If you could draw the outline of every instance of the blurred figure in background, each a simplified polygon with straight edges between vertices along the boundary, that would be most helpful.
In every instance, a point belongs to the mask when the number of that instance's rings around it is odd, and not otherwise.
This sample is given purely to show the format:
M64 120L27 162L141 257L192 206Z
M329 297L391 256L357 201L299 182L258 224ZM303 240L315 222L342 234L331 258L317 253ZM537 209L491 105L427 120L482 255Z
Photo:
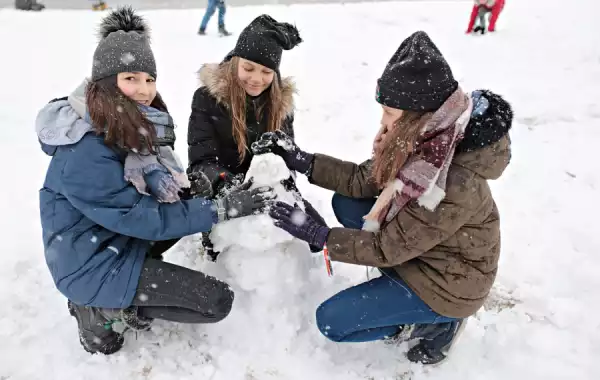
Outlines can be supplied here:
M15 0L15 8L19 10L34 11L40 11L44 9L45 9L45 5L39 3L35 0Z
M495 30L495 25L499 16L505 5L505 0L476 0L472 10L468 27L466 33L468 34L472 32L484 34L486 29L486 16L491 13L488 31L493 33Z
M202 20L200 28L198 32L199 35L206 35L206 28L208 23L215 12L218 8L218 32L220 36L228 36L232 34L225 29L224 19L226 10L225 0L208 0L207 8L204 16Z
M108 9L108 5L103 1L97 0L90 0L92 4L92 10L95 11L103 11L107 9Z

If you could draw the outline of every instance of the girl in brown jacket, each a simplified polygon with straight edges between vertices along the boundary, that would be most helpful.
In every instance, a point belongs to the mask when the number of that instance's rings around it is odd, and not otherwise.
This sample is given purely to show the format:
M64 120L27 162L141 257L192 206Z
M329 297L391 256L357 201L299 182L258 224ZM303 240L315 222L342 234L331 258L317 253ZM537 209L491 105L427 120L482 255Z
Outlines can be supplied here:
M335 192L332 203L335 214L344 228L330 228L301 213L299 209L280 203L275 204L270 211L276 225L314 246L327 247L331 260L380 268L382 276L343 291L324 302L316 311L317 325L325 336L336 342L360 342L385 339L399 341L422 338L407 354L409 360L433 365L444 360L466 318L475 313L483 304L495 279L500 248L499 215L487 181L500 176L510 161L510 142L508 133L512 120L512 109L502 98L488 91L477 91L466 95L454 79L450 68L438 49L424 32L417 32L404 41L391 59L378 82L376 98L383 108L381 128L374 140L373 159L359 165L323 155L303 152L281 132L267 133L252 147L255 153L272 152L281 156L290 169L306 174L312 183Z

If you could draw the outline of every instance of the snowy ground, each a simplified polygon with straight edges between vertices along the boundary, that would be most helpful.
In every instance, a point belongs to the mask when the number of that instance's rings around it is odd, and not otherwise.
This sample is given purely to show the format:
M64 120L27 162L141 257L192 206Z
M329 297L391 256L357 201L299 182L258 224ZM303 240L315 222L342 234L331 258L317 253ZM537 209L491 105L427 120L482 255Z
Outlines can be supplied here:
M481 310L470 322L450 362L432 369L410 364L402 357L406 347L393 348L379 343L337 345L321 337L314 324L314 311L319 302L344 288L364 280L364 268L334 263L335 277L327 278L321 257L317 255L309 263L295 292L288 287L263 299L246 292L238 293L231 317L217 325L191 326L157 322L150 333L126 336L126 347L113 357L90 356L79 347L74 320L68 315L65 300L55 289L44 263L38 213L38 194L48 160L39 150L32 124L37 111L47 100L68 94L89 72L95 43L94 31L101 14L82 11L51 11L33 14L0 9L0 73L0 117L3 172L0 205L5 211L0 223L3 258L0 274L0 380L59 379L211 379L215 380L268 379L447 379L596 379L600 349L600 295L599 174L595 155L600 132L600 30L596 18L600 7L594 0L509 0L495 35L480 37L463 35L472 2L416 2L245 7L228 9L228 26L236 32L262 11L297 24L306 42L284 56L281 72L296 77L300 91L295 125L298 142L302 148L356 161L366 158L381 115L373 96L376 80L402 39L419 28L428 31L450 62L464 89L491 88L509 98L515 109L513 161L504 177L493 186L502 217L503 251L497 284L486 310ZM186 128L192 94L196 87L195 72L201 63L218 61L234 46L234 38L196 37L199 10L145 11L154 30L153 44L159 71L158 86L179 125L177 148L186 156ZM198 257L198 238L186 238L167 255L168 260L217 274L219 267ZM311 186L303 178L298 186L333 226L335 222L330 206L331 193ZM273 276L273 288L280 289L290 268L281 267L282 276ZM263 270L257 263L248 266L247 274Z

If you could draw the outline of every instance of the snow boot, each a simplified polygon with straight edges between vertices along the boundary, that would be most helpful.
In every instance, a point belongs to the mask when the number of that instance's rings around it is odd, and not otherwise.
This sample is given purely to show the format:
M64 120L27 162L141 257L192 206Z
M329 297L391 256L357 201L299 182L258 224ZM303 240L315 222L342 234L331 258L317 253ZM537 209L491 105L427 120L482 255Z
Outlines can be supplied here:
M92 5L92 10L95 11L103 11L107 9L108 9L108 5L105 2L101 1L100 2Z
M198 32L198 35L206 35L206 30L201 28L200 28Z
M440 324L440 328L443 325L449 325L446 331L439 333L432 339L427 338L428 333L423 334L420 342L409 350L406 355L408 360L415 363L421 363L425 365L436 365L440 364L448 358L451 350L463 331L466 325L467 319L462 319L445 324ZM419 327L418 325L412 333L415 338L422 334L417 331Z
M78 325L79 339L81 344L86 351L93 354L98 353L109 355L118 351L124 346L124 338L122 334L113 331L112 325L118 315L111 309L105 309L109 312L107 312L100 308L85 306L80 306L68 301L68 306L69 312L76 320Z
M229 35L233 34L226 30L225 26L219 26L218 31L220 36L231 36Z
M473 31L473 33L481 32L480 33L481 35L485 34L485 28L481 26L476 26Z
M145 331L149 330L153 319L143 317L138 315L138 307L133 306L123 309L100 308L85 306L80 306L68 301L68 308L71 315L77 319L80 341L85 350L93 354L99 352L106 355L114 353L121 349L124 343L124 338L122 334L117 332L112 329L114 323L121 322L125 327L125 329L131 329L137 331Z

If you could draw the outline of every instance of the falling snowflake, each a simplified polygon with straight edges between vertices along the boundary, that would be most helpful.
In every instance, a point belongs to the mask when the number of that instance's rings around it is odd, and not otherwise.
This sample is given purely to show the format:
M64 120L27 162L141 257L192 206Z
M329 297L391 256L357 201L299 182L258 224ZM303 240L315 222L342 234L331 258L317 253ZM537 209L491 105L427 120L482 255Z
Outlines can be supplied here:
M294 225L298 226L302 226L305 222L307 217L306 216L303 212L295 210L291 215L291 220Z
M92 236L90 240L92 243L96 243L98 239L97 236L93 235L95 236Z
M149 298L146 294L142 293L140 295L139 293L138 299L142 302L146 302L148 299Z
M126 65L128 65L134 62L135 61L135 57L129 52L125 52L121 57L121 62Z

